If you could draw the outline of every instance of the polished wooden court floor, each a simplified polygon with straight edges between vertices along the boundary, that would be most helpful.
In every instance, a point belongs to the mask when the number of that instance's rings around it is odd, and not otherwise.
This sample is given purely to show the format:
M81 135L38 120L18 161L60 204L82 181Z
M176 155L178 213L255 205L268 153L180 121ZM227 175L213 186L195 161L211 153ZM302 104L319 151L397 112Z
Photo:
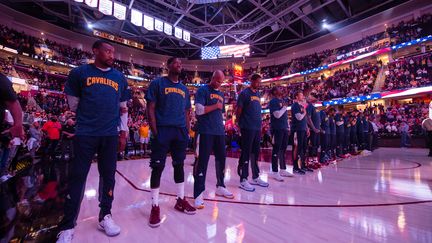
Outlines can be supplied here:
M117 169L115 195L112 213L115 220L123 229L118 237L109 238L97 230L98 201L97 199L98 179L97 167L93 165L87 181L86 189L73 242L227 242L231 243L250 242L432 242L432 160L424 149L380 148L370 155L353 157L305 175L286 178L284 182L277 182L268 175L270 163L260 162L261 178L271 183L268 188L256 188L256 192L247 192L238 188L239 178L236 172L237 159L228 158L227 163L225 181L228 188L235 193L235 199L230 200L214 196L215 186L214 160L211 158L207 176L205 208L198 211L196 215L186 215L174 210L176 188L173 179L173 172L169 159L162 178L160 202L163 223L156 230L147 225L151 204L151 199L149 191L150 179L149 159L119 162ZM188 156L185 167L186 195L190 197L193 193L192 158Z

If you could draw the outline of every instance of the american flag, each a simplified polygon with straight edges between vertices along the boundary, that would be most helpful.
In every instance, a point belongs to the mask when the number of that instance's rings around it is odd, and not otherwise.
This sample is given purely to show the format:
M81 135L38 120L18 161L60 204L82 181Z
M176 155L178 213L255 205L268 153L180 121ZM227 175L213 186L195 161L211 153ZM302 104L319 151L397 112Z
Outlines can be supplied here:
M233 45L223 46L203 47L202 49L202 53L201 55L202 59L211 59L224 58L235 57L250 56L250 46L247 44L243 45Z
M217 58L220 54L220 48L217 46L213 46L215 47L205 47L201 48L202 53L201 54L202 59L217 59Z

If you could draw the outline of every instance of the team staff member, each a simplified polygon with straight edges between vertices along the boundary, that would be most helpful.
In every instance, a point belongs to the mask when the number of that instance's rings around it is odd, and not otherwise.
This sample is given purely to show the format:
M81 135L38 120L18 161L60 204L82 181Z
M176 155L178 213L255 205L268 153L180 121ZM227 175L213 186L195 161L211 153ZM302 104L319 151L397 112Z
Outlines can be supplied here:
M269 187L268 183L260 179L259 174L258 160L260 151L261 129L262 118L261 117L261 111L260 94L258 90L261 82L261 76L257 74L253 74L251 77L251 85L240 93L237 101L236 116L241 132L241 154L237 170L240 177L240 188L247 191L255 191L255 188L251 184L263 187ZM249 162L252 170L252 177L253 179L251 183L248 182L249 168Z
M282 91L280 87L276 86L271 89L271 92L274 98L270 101L269 106L271 117L270 119L271 131L273 139L272 162L272 175L275 180L279 181L283 181L283 177L289 177L293 175L286 170L285 153L288 146L289 133L288 122L287 106L282 99ZM281 169L278 173L279 168L279 164Z
M314 105L315 102L317 102L316 94L314 93L310 93L308 97L308 106L306 107L307 115L307 122L310 132L310 142L309 153L310 163L314 164L315 168L319 168L320 164L318 158L318 149L320 142L321 124L320 113L319 113Z
M306 170L310 172L314 171L306 166L306 161L307 133L309 132L307 128L307 124L306 111L303 105L305 101L305 97L301 91L297 91L294 96L296 100L294 104L291 106L292 120L292 124L291 128L293 135L293 150L292 154L293 166L293 172L299 174L305 174Z
M172 57L167 60L168 76L155 79L150 84L146 96L150 127L153 138L151 144L151 151L150 166L152 170L151 174L150 183L152 199L152 207L149 222L150 227L158 227L160 224L159 191L161 176L164 169L167 153L171 151L172 162L174 169L174 180L178 187L175 209L188 214L195 214L196 209L189 204L185 199L184 192L184 162L189 139L188 134L190 127L190 112L191 106L189 93L185 85L180 82L179 77L182 68L180 59Z
M224 182L224 174L226 157L225 144L225 133L223 121L224 105L224 94L219 89L225 78L225 74L219 70L214 72L210 84L204 86L198 89L195 98L195 103L197 119L197 128L199 144L198 155L198 161L194 167L194 189L195 207L199 209L204 208L203 193L205 189L205 182L208 163L211 152L214 151L215 160L217 183L216 195L231 199L234 198L233 194L226 189Z
M426 131L427 135L426 137L428 146L429 148L429 152L428 156L431 157L432 157L432 118L426 118L422 123L422 128Z
M94 154L98 153L98 168L100 175L100 187L99 195L100 205L99 223L98 227L111 237L120 234L120 227L115 224L112 218L111 213L115 180L116 162L116 155L119 137L118 126L120 122L121 107L125 108L128 97L128 84L123 74L112 67L114 60L115 49L108 41L99 40L94 43L92 47L95 58L94 64L86 64L74 69L70 73L65 87L70 109L77 113L76 133L73 144L76 153L71 164L70 175L67 194L64 209L64 217L59 226L61 231L58 238L58 242L71 242L73 235L73 228L75 227L87 177ZM121 124L128 123L123 118ZM121 136L127 136L124 132Z

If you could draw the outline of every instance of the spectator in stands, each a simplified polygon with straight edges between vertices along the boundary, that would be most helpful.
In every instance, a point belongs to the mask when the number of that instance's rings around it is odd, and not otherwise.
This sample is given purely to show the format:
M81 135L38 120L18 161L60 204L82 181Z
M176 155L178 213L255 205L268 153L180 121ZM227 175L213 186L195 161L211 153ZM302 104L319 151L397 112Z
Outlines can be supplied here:
M141 125L139 129L139 133L140 149L141 150L140 152L143 157L146 154L147 148L148 143L149 145L150 133L150 129L148 124L147 121L144 121Z
M73 145L72 143L75 135L75 121L71 119L66 120L66 124L62 126L62 138L61 145L62 155L61 159L64 160L66 155L67 153L69 158L70 159L74 157Z
M55 151L59 142L60 138L60 133L62 128L60 123L57 121L57 117L53 115L48 122L46 122L42 128L42 131L45 132L47 139L47 145L45 151L45 156L47 156L53 158L55 157Z
M384 89L387 90L402 89L413 88L432 85L432 73L430 64L432 58L432 54L428 54L416 57L404 58L399 59L393 62L388 65L389 70L386 72L386 76Z
M426 36L432 33L432 14L426 14L414 19L407 21L402 21L396 25L393 25L386 30L392 40L392 45L393 45L414 40L420 37Z
M34 159L36 154L36 152L41 145L42 137L42 133L40 129L40 125L39 122L35 121L30 127L29 132L30 137L28 141L27 142L27 147L29 151L32 158Z

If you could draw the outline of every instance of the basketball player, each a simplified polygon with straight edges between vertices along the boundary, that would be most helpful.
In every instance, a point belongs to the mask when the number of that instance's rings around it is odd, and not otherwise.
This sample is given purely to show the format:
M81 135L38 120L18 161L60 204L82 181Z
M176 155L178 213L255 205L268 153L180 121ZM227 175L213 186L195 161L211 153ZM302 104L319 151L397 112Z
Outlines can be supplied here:
M174 208L179 211L188 214L195 214L196 209L189 204L185 199L184 192L184 162L189 139L188 134L190 127L190 112L191 106L189 93L185 85L180 82L179 77L182 68L180 59L172 57L167 60L168 76L155 79L150 84L146 94L147 106L150 126L152 135L150 167L152 168L150 183L152 199L152 207L149 222L150 227L158 227L160 224L159 191L161 176L164 169L167 153L171 151L172 162L174 169L174 180L177 186L177 200Z
M330 133L330 141L329 145L330 149L329 148L330 153L329 153L331 160L332 163L334 163L337 161L336 158L336 151L335 153L336 147L336 130L335 115L335 111L334 107L329 107L328 112L329 119Z
M369 152L373 149L370 148L371 145L369 141L370 141L370 136L369 127L370 129L369 115L364 111L362 119L363 123L362 124L363 142L363 147L365 151L365 152Z
M283 177L289 177L294 176L286 170L285 154L288 146L289 133L288 126L288 121L287 106L282 99L282 91L280 87L276 86L272 88L271 93L273 97L269 104L269 106L271 117L270 119L271 131L274 143L272 153L272 174L273 178L277 181L283 181ZM281 170L279 172L279 165Z
M93 44L92 49L95 56L95 64L87 64L71 70L65 88L70 109L76 113L77 122L76 133L73 144L75 153L71 166L66 199L64 209L64 217L59 226L60 231L57 242L71 242L85 187L86 180L94 154L98 154L98 169L100 174L99 201L100 211L98 228L103 231L109 236L114 236L120 234L120 227L116 225L112 218L111 213L115 180L117 149L119 138L118 126L121 118L121 127L127 124L127 112L126 102L129 98L127 81L122 73L112 67L114 60L115 49L108 41L98 40ZM123 138L127 135L123 130L119 135ZM120 118L121 109L123 113Z
M203 193L205 189L205 182L208 163L211 152L214 151L215 160L217 183L216 195L231 199L234 198L233 194L227 190L224 184L224 175L226 155L225 146L225 133L223 121L223 114L225 111L224 104L224 94L219 89L225 78L225 74L219 70L214 72L209 84L198 89L195 98L195 103L197 119L197 128L199 144L198 155L198 161L195 165L194 170L194 190L195 206L198 210L204 208Z
M363 129L363 123L364 125L363 116L363 112L359 111L357 114L357 122L356 126L357 130L357 143L359 150L363 150L365 149L364 146Z
M321 147L321 156L320 163L328 165L331 159L330 156L330 123L328 114L328 110L324 109L320 111L321 125L321 137L320 141Z
M350 121L351 123L350 136L352 152L355 155L357 155L359 147L358 144L358 140L357 133L358 125L357 118L359 113L357 109L355 109L351 112Z
M345 158L345 142L344 144L345 138L345 129L343 115L344 109L343 111L343 106L340 106L339 109L336 114L334 120L335 118L336 130L336 156L340 158Z
M294 96L295 97L295 101L291 108L292 125L291 127L293 135L293 150L292 154L293 166L293 172L302 175L306 172L313 172L313 170L306 166L306 159L307 135L308 131L307 124L306 111L304 105L305 101L305 97L301 91L297 91Z
M351 130L351 114L347 112L344 112L343 116L344 126L345 139L344 140L345 153L345 157L350 157L351 155L351 136L350 138Z
M259 172L258 161L260 151L261 129L261 125L262 121L261 112L260 94L258 90L261 81L261 77L258 73L251 76L251 85L240 93L237 102L236 116L238 121L241 133L241 154L237 170L240 177L240 188L247 191L253 192L255 189L251 184L263 187L269 187L268 183L259 178ZM253 180L250 184L247 179L249 174L249 162L252 170L252 176Z
M308 105L306 109L307 113L307 122L310 132L310 142L309 153L310 163L314 164L315 168L319 168L320 164L318 158L318 148L320 143L321 123L320 114L316 109L314 105L315 102L317 102L316 94L314 93L310 93L308 97Z

